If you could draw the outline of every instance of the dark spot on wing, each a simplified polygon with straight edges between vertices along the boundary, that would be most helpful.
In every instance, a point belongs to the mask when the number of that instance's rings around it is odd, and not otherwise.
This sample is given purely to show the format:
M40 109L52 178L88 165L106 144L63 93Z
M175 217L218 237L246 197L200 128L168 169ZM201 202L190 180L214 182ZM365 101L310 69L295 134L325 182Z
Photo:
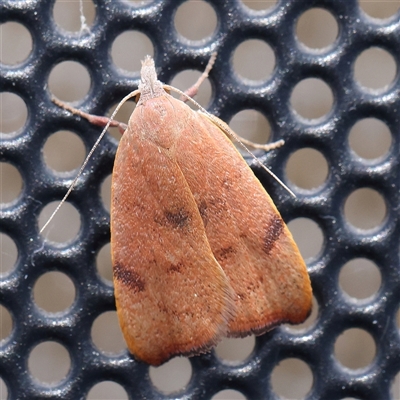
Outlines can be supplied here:
M145 290L145 283L137 273L127 268L120 264L116 264L113 268L113 272L114 278L130 288L134 292L141 292Z
M170 224L177 228L183 228L188 225L190 217L188 213L185 209L180 209L176 211L166 211L165 210L164 215L169 224Z
M277 241L280 236L283 229L284 223L280 216L276 215L269 221L269 222L265 231L263 251L267 254L269 254L274 246L275 242Z

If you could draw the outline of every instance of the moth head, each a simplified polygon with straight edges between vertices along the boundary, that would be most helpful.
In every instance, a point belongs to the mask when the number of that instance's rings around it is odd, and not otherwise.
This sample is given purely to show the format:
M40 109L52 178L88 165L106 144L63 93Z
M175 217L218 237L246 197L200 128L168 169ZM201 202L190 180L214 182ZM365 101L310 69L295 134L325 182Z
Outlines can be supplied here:
M141 75L141 79L139 84L140 98L138 103L144 102L148 99L158 97L165 94L162 84L158 79L153 58L150 56L146 56L142 62Z

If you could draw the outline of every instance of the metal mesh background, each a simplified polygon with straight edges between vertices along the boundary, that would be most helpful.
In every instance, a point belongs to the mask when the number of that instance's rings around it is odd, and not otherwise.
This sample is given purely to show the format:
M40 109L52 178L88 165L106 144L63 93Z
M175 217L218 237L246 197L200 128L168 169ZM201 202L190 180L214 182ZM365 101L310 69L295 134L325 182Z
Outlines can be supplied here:
M0 22L16 21L25 26L32 36L33 49L28 59L14 67L0 66L0 90L20 96L28 108L28 120L21 131L0 137L0 161L15 166L23 179L23 189L15 201L1 206L0 230L16 244L18 255L15 266L0 279L0 303L11 316L13 328L0 345L0 375L10 399L85 399L93 385L103 381L114 381L124 388L130 399L209 399L221 390L235 389L249 399L273 399L279 396L272 391L271 372L283 359L296 358L305 362L312 374L312 385L306 399L390 399L395 377L400 369L400 341L396 322L400 293L399 266L399 121L400 109L398 76L382 91L366 90L356 83L353 75L355 59L365 50L374 46L384 49L399 63L400 45L400 14L386 20L376 20L363 13L356 0L282 0L265 12L253 12L237 0L207 0L217 15L218 26L210 39L194 44L180 38L174 27L174 14L184 0L155 0L143 5L119 1L95 0L96 18L89 30L75 36L61 31L52 20L53 0L11 1L1 0L0 5ZM108 136L99 147L68 201L80 211L81 229L72 242L57 246L44 240L38 232L38 215L47 203L62 198L75 173L57 174L47 169L42 156L42 148L50 134L61 129L70 129L78 134L89 150L100 132L86 122L59 109L51 103L47 83L51 69L63 60L76 60L88 69L92 83L89 93L79 107L101 114L137 86L138 75L125 75L110 62L110 45L122 31L140 30L151 40L160 80L168 83L177 72L187 69L202 70L211 52L218 49L218 58L210 77L213 95L209 110L227 121L240 110L252 108L260 111L268 118L274 139L285 138L285 147L260 158L278 175L285 177L284 166L291 154L301 148L312 148L322 153L328 164L328 177L316 190L295 189L298 198L293 199L277 183L255 168L257 174L268 189L286 221L299 217L309 218L318 224L324 238L322 249L308 264L318 308L317 319L302 332L279 328L257 338L254 349L248 358L237 364L225 363L213 353L190 359L192 371L190 381L179 393L164 395L151 382L148 366L134 361L128 353L110 355L98 350L90 338L93 321L103 312L115 309L112 287L101 278L96 269L96 255L109 240L109 216L100 199L101 183L111 172L117 142ZM246 39L258 39L269 44L275 53L276 67L266 82L250 84L234 74L231 66L233 50ZM67 376L55 385L42 385L30 375L28 358L33 348L44 341L56 341L67 349L72 363ZM322 7L333 15L339 27L338 37L330 47L320 51L309 51L296 40L295 23L304 12L313 7ZM333 92L334 104L328 115L312 123L293 112L289 98L297 83L310 77L322 79ZM371 162L358 157L349 147L348 132L358 120L371 117L382 120L390 129L392 144L385 155ZM379 268L382 283L376 294L363 301L357 301L344 294L338 283L340 268L356 256L372 260ZM53 314L44 312L33 301L33 288L39 277L50 270L64 272L75 285L76 298L66 312ZM344 213L346 198L358 188L373 188L383 197L387 215L374 230L355 229L346 220ZM376 352L372 362L361 370L343 367L334 356L335 342L342 333L353 327L369 332L375 342Z

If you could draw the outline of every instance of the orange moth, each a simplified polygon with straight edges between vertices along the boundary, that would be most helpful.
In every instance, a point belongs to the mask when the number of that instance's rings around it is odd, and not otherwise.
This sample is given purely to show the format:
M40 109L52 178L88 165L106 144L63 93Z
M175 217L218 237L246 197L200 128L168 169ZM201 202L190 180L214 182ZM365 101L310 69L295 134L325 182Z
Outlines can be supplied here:
M139 360L157 366L177 355L191 356L209 351L223 337L242 337L252 334L259 335L284 322L295 324L303 322L310 313L312 293L306 266L288 229L271 199L228 137L230 128L217 117L194 111L183 102L170 96L157 78L153 60L149 56L143 62L139 90L133 93L141 95L118 147L112 176L111 245L116 304L119 321L129 350Z

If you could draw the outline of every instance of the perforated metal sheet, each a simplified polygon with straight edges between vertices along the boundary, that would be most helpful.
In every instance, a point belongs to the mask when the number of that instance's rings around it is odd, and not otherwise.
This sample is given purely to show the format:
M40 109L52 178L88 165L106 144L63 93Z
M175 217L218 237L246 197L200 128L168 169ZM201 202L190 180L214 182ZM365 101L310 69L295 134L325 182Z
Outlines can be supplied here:
M364 399L390 399L390 386L400 369L400 343L396 320L400 294L399 263L399 80L397 75L391 85L381 92L368 92L354 82L353 63L362 51L372 46L384 48L399 64L400 42L399 14L381 23L363 14L355 0L281 1L264 14L252 12L236 0L209 0L218 18L217 30L210 39L194 46L180 38L173 27L173 15L183 1L156 0L138 7L119 1L96 0L96 19L90 31L74 37L58 29L52 19L53 0L0 2L0 22L18 21L30 31L34 45L32 55L21 64L13 67L0 66L0 90L18 94L27 105L29 118L19 134L1 136L0 161L14 164L23 178L23 190L17 200L1 209L0 230L16 242L19 257L12 271L0 279L0 303L12 314L13 330L0 346L0 375L7 387L9 399L81 399L98 381L111 380L121 384L131 399L157 399L164 398L209 399L220 390L235 389L249 399L277 399L271 388L270 373L283 358L294 357L303 360L312 371L313 383L306 399L338 399L349 397ZM38 231L38 215L46 204L64 196L71 177L49 173L41 156L42 147L49 134L59 129L75 129L89 149L97 137L99 130L59 109L50 100L47 81L51 69L62 60L77 60L88 68L93 82L83 107L99 114L137 87L137 75L128 77L112 66L109 54L111 43L118 34L129 29L141 30L151 39L160 80L168 83L176 72L186 69L202 70L211 52L218 49L218 58L210 77L214 94L209 110L227 121L241 109L254 108L267 115L275 139L284 138L287 145L261 159L278 175L284 177L285 162L295 150L310 147L320 151L328 162L329 174L324 184L315 191L298 191L295 200L260 170L255 171L271 194L286 221L302 216L314 220L323 232L324 241L321 253L308 264L319 312L316 322L304 332L298 334L279 328L258 338L253 353L239 365L226 365L212 353L191 359L192 375L189 385L176 395L165 396L152 385L146 365L136 362L127 352L114 358L99 352L90 339L92 322L102 312L114 309L113 291L96 274L96 254L109 239L109 216L99 197L101 182L111 172L116 145L109 137L104 140L69 199L81 214L82 228L76 240L61 249L44 242ZM276 67L268 81L255 86L248 85L232 73L231 62L232 52L241 41L255 38L266 41L275 53ZM50 340L57 341L67 348L71 359L71 368L66 378L56 386L46 387L33 380L28 369L28 357L35 344ZM296 83L308 77L321 78L331 87L335 103L330 114L313 124L296 116L291 110L289 98ZM37 278L51 269L68 274L76 287L76 299L67 312L51 316L40 311L32 301L32 289ZM337 284L340 266L355 257L364 257L376 262L383 281L377 294L363 302L349 301ZM386 155L372 164L360 159L350 150L347 139L350 129L360 119L372 116L386 123L392 135L392 144ZM299 16L311 7L323 7L334 16L339 27L338 37L331 47L320 52L310 52L295 39L295 24ZM344 221L344 201L356 189L365 187L377 190L386 202L387 216L375 231L356 230ZM376 357L365 369L347 370L337 362L333 354L336 338L348 328L361 328L375 339Z

